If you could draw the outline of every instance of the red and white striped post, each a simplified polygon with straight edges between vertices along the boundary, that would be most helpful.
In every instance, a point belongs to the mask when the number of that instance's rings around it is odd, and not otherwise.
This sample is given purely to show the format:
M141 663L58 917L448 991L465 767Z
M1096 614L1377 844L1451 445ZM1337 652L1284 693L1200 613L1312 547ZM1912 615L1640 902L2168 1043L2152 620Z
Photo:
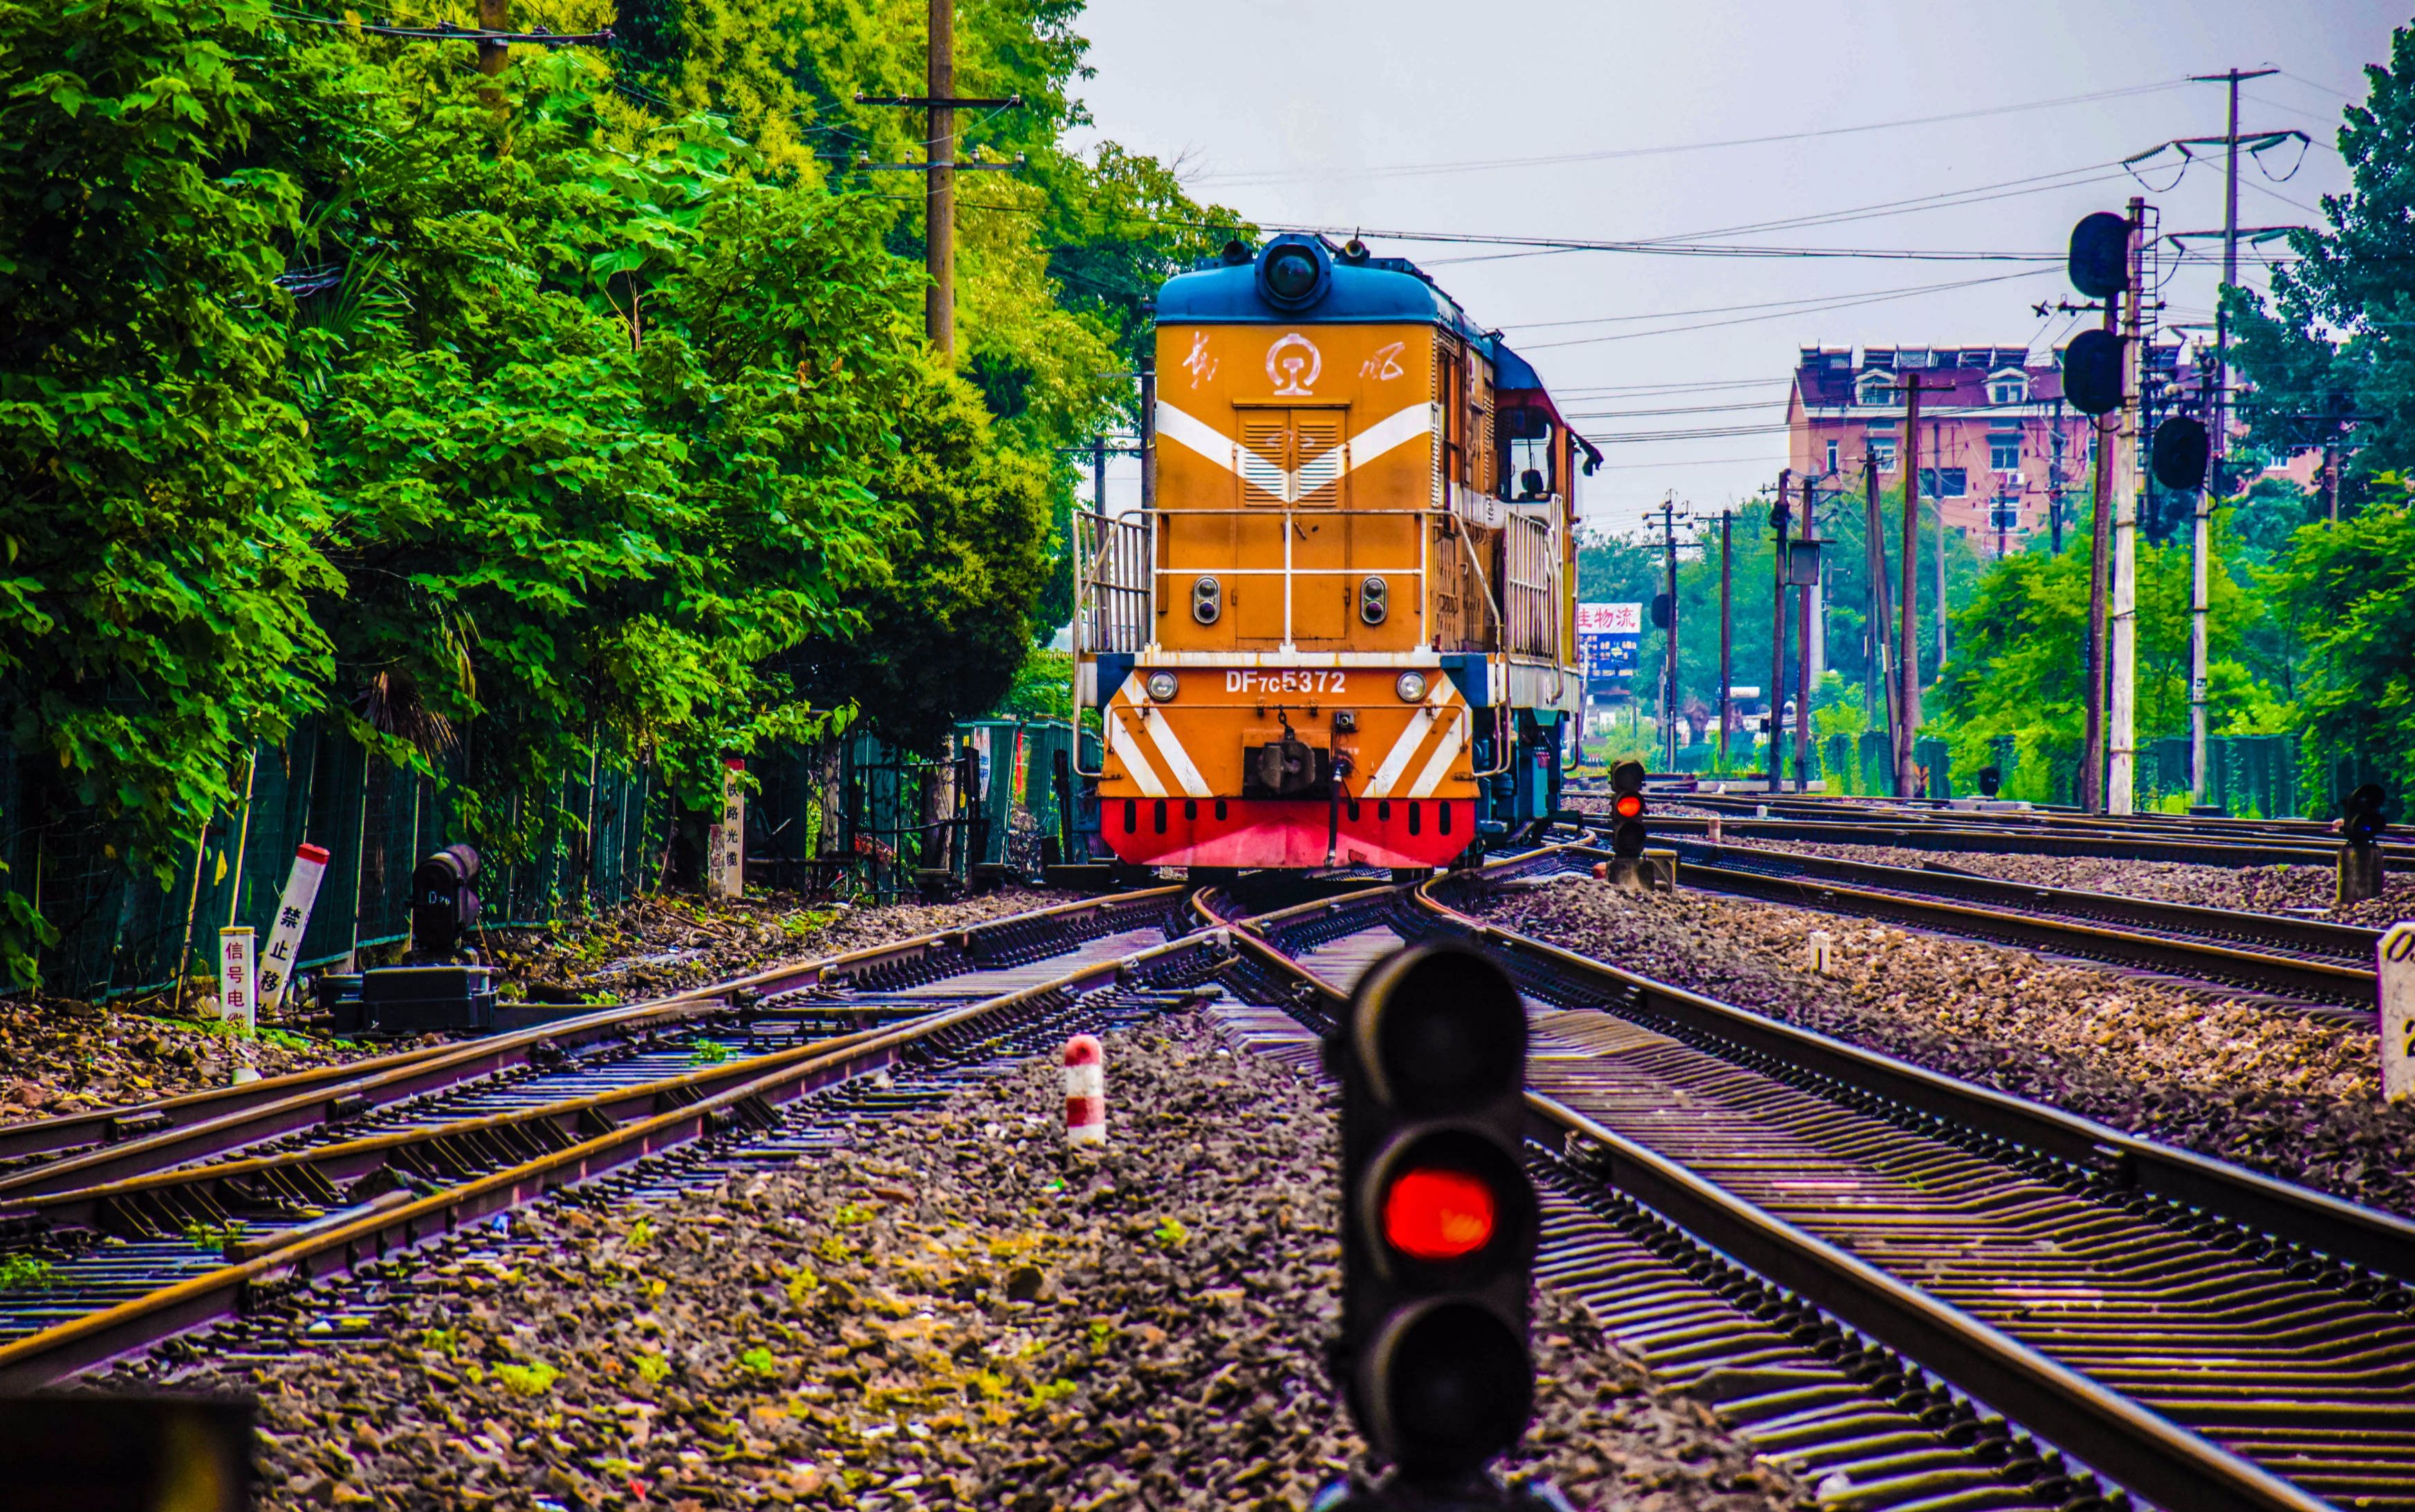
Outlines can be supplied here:
M1105 1110L1102 1047L1095 1037L1085 1034L1069 1039L1063 1052L1066 1134L1068 1145L1103 1145L1105 1141Z

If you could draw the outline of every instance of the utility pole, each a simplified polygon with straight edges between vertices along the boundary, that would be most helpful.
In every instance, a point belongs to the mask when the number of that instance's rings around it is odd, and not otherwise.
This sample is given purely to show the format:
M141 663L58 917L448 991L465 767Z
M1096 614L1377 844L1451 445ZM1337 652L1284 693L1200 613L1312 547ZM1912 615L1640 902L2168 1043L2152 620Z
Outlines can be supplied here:
M1939 457L1941 475L1935 511L1939 517L1933 556L1937 656L1936 667L1941 676L1948 655L1948 635L1946 593L1946 532L1944 499L1942 489L1942 449L1932 435L1932 455ZM1940 389L1949 388L1951 383L1942 383Z
M2092 544L2089 640L2080 801L2084 812L2105 813L2105 699L2107 684L2108 601L2110 577L2112 502L2112 454L2119 427L2118 412L2108 428L2107 416L2089 416L2092 443ZM2102 326L2107 331L2117 329L2123 292L2116 292L2106 297Z
M1675 771L1679 650L1679 612L1673 528L1674 502L1673 491L1664 499L1663 509L1665 577L1668 610L1664 647L1664 668L1662 708L1663 743L1666 754L1665 771Z
M930 284L926 293L926 338L942 357L953 357L954 279L953 276L954 137L952 33L952 0L929 0L926 66L927 123L926 167L926 261Z
M1774 795L1782 792L1783 701L1786 635L1785 598L1785 566L1789 516L1788 497L1792 470L1782 470L1773 502L1772 521L1776 543L1773 561L1772 657L1765 721L1768 737L1767 789Z
M1096 435L1092 444L1093 497L1094 512L1103 519L1106 516L1106 483L1107 449L1104 435Z
M1153 300L1144 301L1144 310L1150 320L1139 336L1138 372L1140 392L1138 446L1141 473L1141 501L1144 511L1155 509L1157 495L1157 378Z
M2122 816L2134 812L2135 739L2137 472L2146 337L2143 271L2146 208L2142 196L2129 199L2128 297L2122 304L2123 400L2110 475L2113 487L2113 558L2108 624L2111 685L2108 702L2106 812Z
M499 76L507 65L508 44L497 37L482 37L478 43L477 67L480 74L489 80ZM478 0L479 22L481 30L488 33L504 33L509 31L508 0ZM504 108L502 93L499 86L485 84L480 86L478 96L483 104L499 112Z
M1863 463L1866 522L1865 705L1865 728L1878 729L1881 691L1886 681L1885 667L1884 548L1879 494L1878 471L1871 456L1866 451Z
M1718 702L1719 715L1719 764L1723 771L1729 765L1729 749L1733 718L1732 651L1732 511L1723 511L1720 517L1720 637Z
M2208 488L2198 490L2192 537L2192 617L2190 658L2191 746L2191 803L2204 802L2208 755L2208 637L2210 515L2213 494L2229 495L2224 463L2228 449L2228 316L2217 294L2213 394L2210 397L2213 464ZM2276 74L2277 69L2242 71L2234 67L2218 76L2196 76L2197 82L2224 82L2228 90L2227 162L2222 283L2226 288L2236 285L2239 224L2240 85L2244 81Z
M1024 102L1019 95L997 98L958 97L953 93L953 0L929 0L926 53L926 94L922 97L879 97L859 94L854 98L859 105L923 109L926 112L925 159L920 164L884 164L861 166L919 170L926 175L926 339L941 356L952 358L954 351L954 187L957 170L956 112L961 109L1018 107ZM1020 164L974 163L977 169L1012 169Z
M1920 686L1917 608L1919 485L1918 456L1919 398L1922 389L1917 370L1902 372L1905 389L1906 414L1902 465L1904 483L1903 545L1900 626L1896 648L1900 683L1896 709L1896 754L1897 797L1920 797L1921 786L1915 773L1915 743L1920 719Z
M1801 650L1797 657L1798 688L1796 701L1794 764L1797 794L1808 794L1810 740L1810 706L1815 676L1815 595L1818 591L1816 581L1801 586L1799 599ZM1807 475L1802 482L1803 517L1801 538L1807 542L1818 542L1815 479Z
M2063 471L2064 436L2062 400L2059 397L2054 403L2050 434L2049 489L2049 513L2050 554L2059 557L2062 546L2064 475Z

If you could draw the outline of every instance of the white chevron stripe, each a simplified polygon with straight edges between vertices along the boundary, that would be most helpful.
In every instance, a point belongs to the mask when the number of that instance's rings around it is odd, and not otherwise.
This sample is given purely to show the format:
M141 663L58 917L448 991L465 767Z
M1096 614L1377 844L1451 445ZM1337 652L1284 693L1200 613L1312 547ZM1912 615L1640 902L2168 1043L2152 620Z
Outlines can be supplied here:
M1430 707L1421 707L1412 716L1406 727L1370 780L1361 796L1372 799L1388 798L1404 771L1416 751L1420 748L1434 721L1434 711Z
M1164 785L1131 734L1122 710L1110 707L1105 721L1111 748L1126 769L1127 777L1139 786L1144 796L1161 798L1167 796Z
M1408 791L1411 798L1432 797L1448 773L1463 742L1463 715L1454 714L1444 737Z
M1447 676L1438 676L1423 705L1413 714L1405 729L1378 768L1361 796L1379 799L1389 797L1437 719L1449 713L1452 685Z
M1144 719L1155 745L1169 771L1186 797L1197 799L1213 796L1202 774L1180 742L1168 719L1160 711L1150 711Z
M1432 410L1431 405L1421 402L1403 409L1353 436L1348 442L1348 470L1355 470L1413 440L1432 434Z
M1349 438L1345 444L1346 458L1340 472L1333 472L1329 453L1312 459L1303 469L1288 472L1199 419L1162 400L1159 401L1159 436L1174 440L1229 472L1240 472L1240 458L1245 454L1255 465L1253 478L1274 477L1286 480L1294 496L1303 491L1303 472L1316 473L1315 487L1326 486L1411 441L1432 434L1433 407L1423 402L1406 407Z

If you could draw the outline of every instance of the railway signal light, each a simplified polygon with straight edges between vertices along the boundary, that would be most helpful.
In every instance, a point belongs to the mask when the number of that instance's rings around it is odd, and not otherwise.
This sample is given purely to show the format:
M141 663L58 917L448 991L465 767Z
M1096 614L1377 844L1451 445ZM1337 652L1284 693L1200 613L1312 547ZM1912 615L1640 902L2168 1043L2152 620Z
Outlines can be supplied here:
M1328 1054L1342 1085L1343 1297L1334 1371L1362 1433L1410 1486L1448 1490L1470 1482L1522 1435L1531 1412L1535 1371L1527 1345L1529 1291L1538 1228L1538 1206L1522 1163L1526 1030L1524 1007L1513 981L1492 959L1462 945L1413 946L1378 964L1363 980Z
M2122 215L2101 211L2085 217L2076 225L2070 238L2067 263L2069 279L2078 291L2091 299L2106 299L2123 292L2128 282L2129 221Z
M2120 337L2100 328L2079 332L2063 349L2062 378L2066 399L2080 412L2093 416L2108 413L2121 407L2122 384L2122 355Z
M2342 826L2344 837L2349 844L2362 846L2376 845L2380 841L2387 827L2384 812L2387 802L2387 792L2378 784L2366 784L2353 791L2345 801Z
M1631 760L1619 763L1610 775L1613 792L1612 846L1613 855L1628 859L1641 858L1648 838L1643 821L1648 807L1642 794L1645 771L1642 763Z
M2151 450L2151 466L2154 480L2168 489L2192 493L2203 487L2211 454L2210 435L2203 422L2189 416L2172 416L2162 421L2155 428Z
M455 845L428 857L414 871L412 877L411 933L413 952L428 956L447 956L453 952L463 931L477 921L480 902L469 884L479 873L479 854L468 845Z

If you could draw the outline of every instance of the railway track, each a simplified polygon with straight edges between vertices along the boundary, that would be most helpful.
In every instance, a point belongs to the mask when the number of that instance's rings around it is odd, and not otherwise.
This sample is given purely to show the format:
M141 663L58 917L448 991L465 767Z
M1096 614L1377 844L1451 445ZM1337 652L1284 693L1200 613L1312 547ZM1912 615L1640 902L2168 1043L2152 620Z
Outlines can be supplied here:
M1541 1270L1596 1299L1607 1325L1667 1373L1714 1401L1729 1424L1853 1507L2117 1505L2099 1475L2160 1506L2199 1508L2415 1507L2415 1225L1850 1046L1478 923L1444 902L1450 891L1566 863L1549 854L1420 889L1386 889L1246 921L1223 915L1238 942L1290 990L1267 998L1312 1032L1329 1024L1358 970L1402 939L1446 931L1481 937L1509 961L1536 1013L1531 1097L1552 1219Z
M2019 817L1945 809L1868 808L1839 801L1771 804L1749 798L1662 793L1663 801L1724 810L1718 817L1656 815L1652 822L1656 833L1710 838L1715 821L1721 836L1743 840L1809 842L1981 853L2048 855L2173 862L2242 868L2286 863L2329 869L2336 861L2339 844L2316 827L2306 831L2204 831L2096 822L2028 823ZM1574 789L1566 799L1574 811L1588 817L1607 816L1606 796ZM2415 846L2393 843L2385 847L2393 871L2415 863Z
M2228 985L2295 1001L2330 1006L2363 1022L2375 1018L2377 996L2375 954L2381 932L2357 926L2012 882L1935 865L1912 869L1774 850L1677 841L1686 886L1824 910L1885 919L1947 933ZM1569 850L1568 855L1607 860L1608 851Z
M264 1100L155 1137L34 1166L15 1175L4 1231L19 1252L46 1260L49 1284L0 1294L0 1391L40 1385L257 1306L265 1298L664 1151L733 1130L780 1128L780 1106L910 1056L945 1055L970 1033L1010 1028L1123 981L1165 951L1163 921L1182 890L1164 888L1075 904L735 980L676 1000L621 1010L610 1034L577 1040L586 1056L536 1034L472 1045L479 1059L414 1055L367 1075L452 1078L374 1101L342 1080L315 1082L304 1095L319 1106L305 1119L290 1097ZM701 1063L693 1043L660 1032L668 1025L682 1035L723 1025L736 1050Z

